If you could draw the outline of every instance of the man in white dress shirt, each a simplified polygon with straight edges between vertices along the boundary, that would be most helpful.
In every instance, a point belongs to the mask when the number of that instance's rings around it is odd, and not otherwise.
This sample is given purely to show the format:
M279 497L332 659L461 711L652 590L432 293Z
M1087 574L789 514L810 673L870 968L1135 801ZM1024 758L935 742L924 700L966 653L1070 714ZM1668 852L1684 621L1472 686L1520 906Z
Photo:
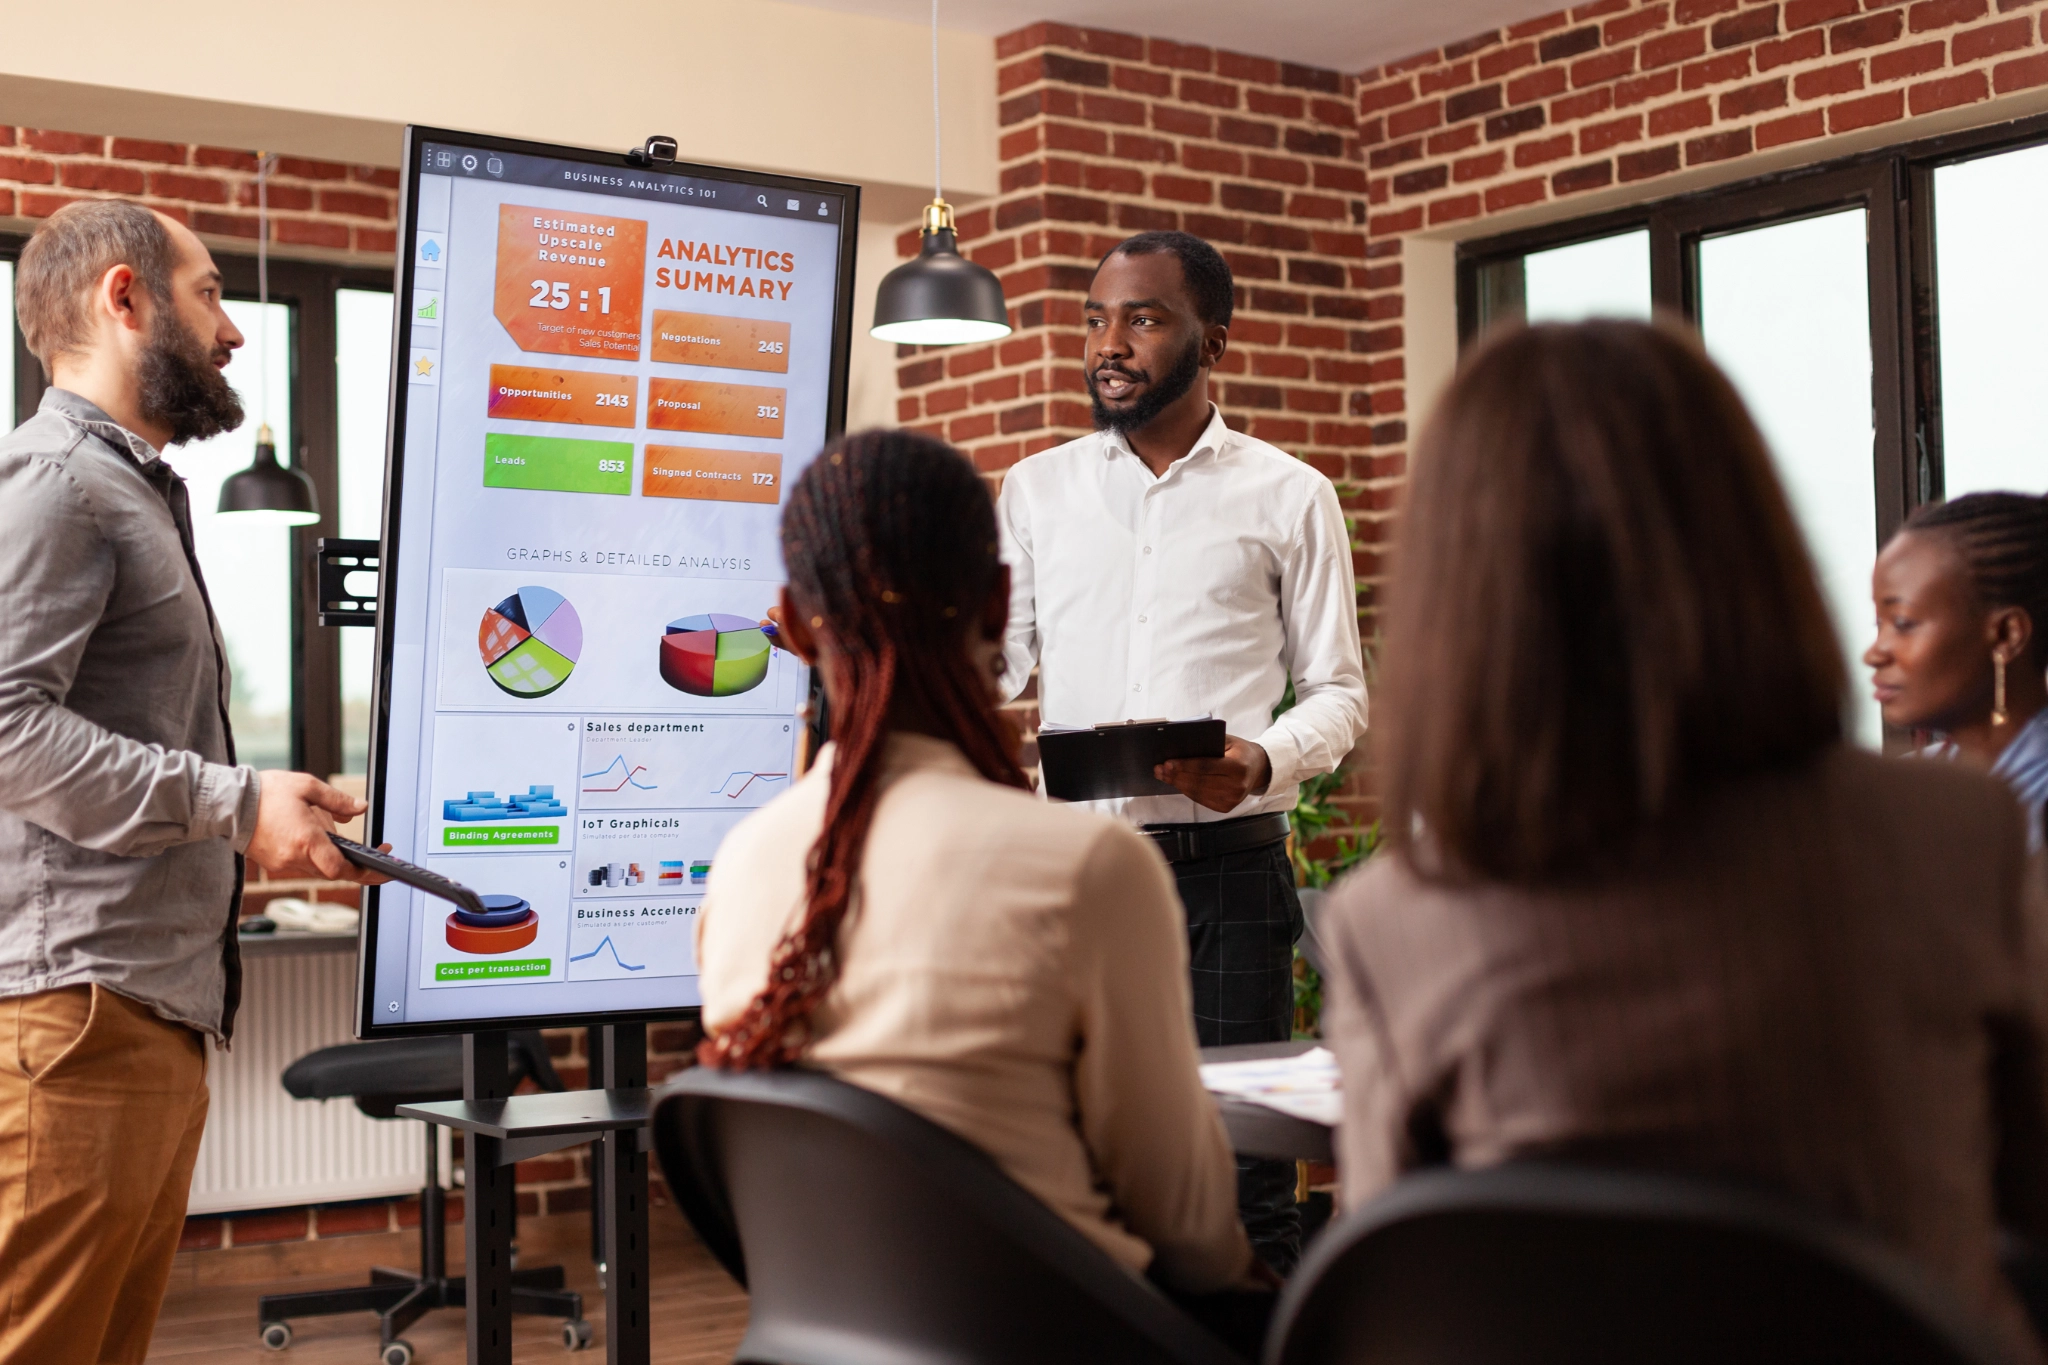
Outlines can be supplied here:
M1183 794L1093 803L1151 833L1172 865L1188 918L1195 1021L1202 1046L1287 1040L1292 1034L1292 950L1303 920L1284 843L1299 781L1337 768L1362 734L1368 714L1349 535L1334 488L1322 474L1273 446L1227 428L1209 397L1208 379L1227 348L1234 289L1228 265L1209 243L1180 232L1146 232L1121 243L1100 264L1086 303L1085 373L1098 432L1023 460L1006 474L998 512L1013 589L1004 674L1014 697L1038 666L1041 722L1071 728L1139 718L1222 717L1229 735L1223 758L1162 764L1158 775ZM1292 1162L1240 1161L1240 1205L1255 1247L1278 1272L1291 1271L1300 1249ZM1296 705L1275 717L1291 680Z

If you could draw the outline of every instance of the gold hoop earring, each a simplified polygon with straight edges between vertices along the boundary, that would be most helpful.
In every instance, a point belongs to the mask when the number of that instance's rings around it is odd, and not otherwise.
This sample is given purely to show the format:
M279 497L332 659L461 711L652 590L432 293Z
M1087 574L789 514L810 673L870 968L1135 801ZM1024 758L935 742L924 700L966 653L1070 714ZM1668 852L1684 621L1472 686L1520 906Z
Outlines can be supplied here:
M1994 699L1990 720L1994 727L2003 726L2009 723L2009 717L2006 710L2005 682L2005 660L2001 655L1994 653Z

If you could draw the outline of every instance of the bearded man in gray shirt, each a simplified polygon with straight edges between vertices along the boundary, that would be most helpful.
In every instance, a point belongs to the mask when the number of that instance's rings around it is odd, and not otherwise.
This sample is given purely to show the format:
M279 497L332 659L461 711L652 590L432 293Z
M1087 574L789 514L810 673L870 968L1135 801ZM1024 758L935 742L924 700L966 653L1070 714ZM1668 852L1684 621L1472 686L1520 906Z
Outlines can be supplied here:
M0 1362L141 1362L172 1265L208 1103L203 1038L227 1043L240 990L236 932L244 855L276 876L364 881L325 837L363 803L305 774L237 767L228 720L229 671L194 549L187 492L161 450L236 427L242 407L221 371L242 338L221 307L221 277L204 245L180 224L135 204L103 200L68 205L37 231L18 262L17 309L24 336L53 382L35 416L0 442Z

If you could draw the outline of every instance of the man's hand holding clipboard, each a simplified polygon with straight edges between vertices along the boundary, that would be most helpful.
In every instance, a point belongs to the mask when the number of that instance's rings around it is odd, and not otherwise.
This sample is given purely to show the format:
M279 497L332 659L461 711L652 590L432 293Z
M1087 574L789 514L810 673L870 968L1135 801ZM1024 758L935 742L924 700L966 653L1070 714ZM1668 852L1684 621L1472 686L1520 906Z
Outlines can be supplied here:
M1153 795L1183 795L1219 813L1233 809L1247 794L1263 790L1270 778L1270 766L1259 745L1226 735L1221 719L1180 721L1148 720L1108 723L1088 729L1041 728L1038 738L1042 773L1046 794L1060 800L1092 800Z
M1171 759L1156 766L1155 775L1206 809L1228 813L1250 796L1264 794L1271 782L1271 764L1265 751L1258 743L1227 735L1221 757Z

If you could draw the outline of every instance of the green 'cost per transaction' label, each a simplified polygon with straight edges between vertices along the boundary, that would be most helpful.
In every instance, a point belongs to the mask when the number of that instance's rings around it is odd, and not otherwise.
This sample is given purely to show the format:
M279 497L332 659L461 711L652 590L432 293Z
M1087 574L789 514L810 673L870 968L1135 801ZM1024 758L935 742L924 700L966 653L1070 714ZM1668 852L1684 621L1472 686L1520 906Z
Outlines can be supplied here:
M486 434L484 483L488 487L510 488L628 496L631 492L633 448L630 442L561 438L494 432Z
M551 958L498 961L448 962L435 964L435 981L486 981L550 976L552 968Z

